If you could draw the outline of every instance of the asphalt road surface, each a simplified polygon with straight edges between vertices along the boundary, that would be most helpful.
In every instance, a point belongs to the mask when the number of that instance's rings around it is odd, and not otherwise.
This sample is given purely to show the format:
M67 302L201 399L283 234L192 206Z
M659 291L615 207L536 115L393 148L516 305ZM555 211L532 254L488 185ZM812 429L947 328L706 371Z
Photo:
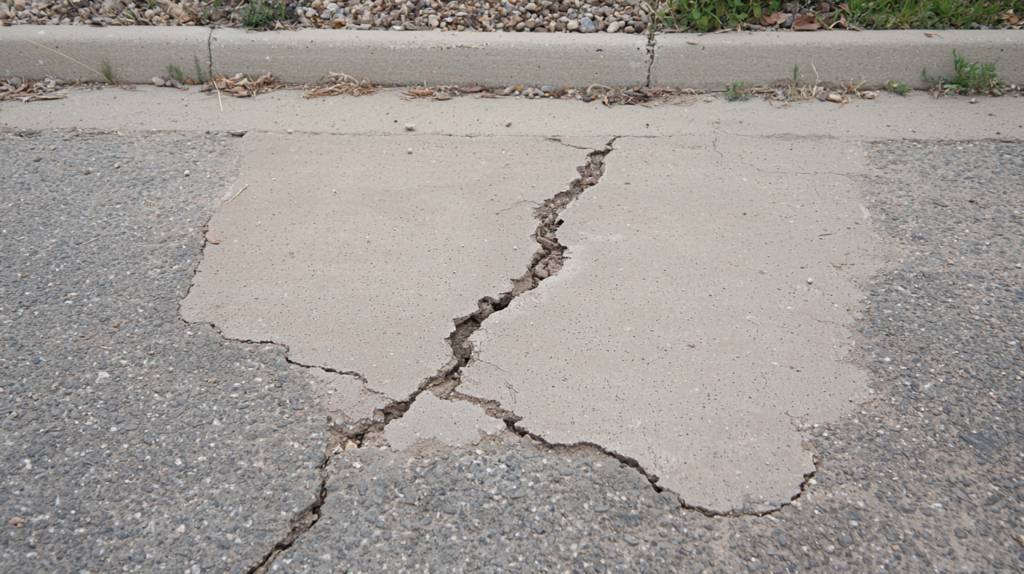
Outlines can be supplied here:
M306 370L288 363L280 347L224 340L211 326L182 322L177 308L202 253L204 224L236 175L236 138L226 134L86 134L75 130L0 135L0 438L0 528L0 560L8 572L366 572L393 571L523 572L880 571L998 572L1024 569L1024 468L1021 387L1024 382L1024 196L1020 191L1024 152L1018 143L898 141L875 145L862 191L878 233L891 237L899 255L864 288L870 304L859 326L860 363L871 372L876 399L836 424L807 430L806 439L817 453L817 470L795 503L763 516L706 516L657 491L640 472L591 447L553 448L507 431L473 447L424 451L415 456L368 447L346 450L315 405Z

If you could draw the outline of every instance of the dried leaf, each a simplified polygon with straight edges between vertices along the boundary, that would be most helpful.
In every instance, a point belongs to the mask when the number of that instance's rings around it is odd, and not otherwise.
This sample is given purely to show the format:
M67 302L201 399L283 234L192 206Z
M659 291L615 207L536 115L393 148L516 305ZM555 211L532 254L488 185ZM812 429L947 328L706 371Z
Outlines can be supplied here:
M803 14L794 19L792 27L793 30L802 31L813 31L822 27L820 23L817 21L815 16L811 14Z
M776 12L769 15L763 16L760 20L760 24L764 26L772 26L776 24L781 23L787 21L788 15L780 12Z
M474 83L473 85L468 87L462 88L457 88L459 92L464 94L471 93L478 93L486 90L486 88L478 85Z

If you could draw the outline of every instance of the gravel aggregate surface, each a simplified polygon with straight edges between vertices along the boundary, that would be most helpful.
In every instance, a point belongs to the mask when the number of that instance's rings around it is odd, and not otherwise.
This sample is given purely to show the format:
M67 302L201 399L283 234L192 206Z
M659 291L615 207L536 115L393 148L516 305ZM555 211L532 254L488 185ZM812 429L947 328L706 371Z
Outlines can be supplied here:
M878 398L836 425L806 429L806 440L818 452L817 471L795 503L765 516L710 517L682 507L670 494L657 492L640 472L591 447L555 448L506 432L461 450L428 443L397 454L370 446L346 449L329 436L304 370L287 363L280 347L225 341L209 326L183 323L176 313L202 250L205 221L235 174L231 135L30 133L0 135L0 258L0 430L3 473L0 477L0 557L9 571L100 572L117 571L248 572L261 562L271 572L459 571L695 572L708 571L1018 571L1024 568L1024 510L1021 391L1024 375L1024 201L1015 182L1024 171L1024 151L1017 142L879 143L863 193L877 231L898 245L897 257L864 288L870 305L858 340ZM308 507L317 509L313 525L263 563Z
M77 132L46 132L31 138L0 134L0 199L4 212L0 228L0 437L0 528L0 559L6 572L244 571L269 551L267 540L279 540L291 529L291 519L317 496L325 446L323 419L312 419L306 379L286 361L280 348L227 342L206 325L187 325L177 318L177 304L186 292L203 244L202 233L213 202L223 196L234 166L231 136L87 135Z

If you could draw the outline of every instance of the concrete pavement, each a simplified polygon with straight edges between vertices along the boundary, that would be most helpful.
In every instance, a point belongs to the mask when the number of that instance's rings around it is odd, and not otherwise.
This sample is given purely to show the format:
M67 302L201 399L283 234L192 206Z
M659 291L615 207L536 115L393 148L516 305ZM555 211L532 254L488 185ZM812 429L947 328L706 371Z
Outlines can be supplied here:
M1019 567L1017 487L1020 364L1021 205L1012 185L1020 166L1019 99L888 98L851 104L694 101L691 105L609 109L580 103L507 100L402 101L394 94L306 101L288 91L218 106L215 97L143 88L84 92L47 104L0 104L6 159L4 253L14 271L4 277L5 363L5 559L29 569L75 570L284 571L458 570L794 570L821 567L975 570Z

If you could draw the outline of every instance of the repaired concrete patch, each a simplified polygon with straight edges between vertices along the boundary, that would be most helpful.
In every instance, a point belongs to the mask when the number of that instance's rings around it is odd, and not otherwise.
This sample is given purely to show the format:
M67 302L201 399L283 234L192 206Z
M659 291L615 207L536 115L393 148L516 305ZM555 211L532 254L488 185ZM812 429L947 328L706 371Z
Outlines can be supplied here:
M502 421L489 417L482 408L464 401L442 400L431 393L425 392L420 394L404 416L387 424L384 429L384 437L394 451L402 451L419 442L433 440L452 447L465 446L476 444L486 435L493 435L505 429L505 425Z
M219 208L209 223L208 243L188 296L180 304L185 320L214 323L227 338L286 344L291 361L344 373L357 373L366 379L366 388L403 401L453 360L446 339L453 329L453 320L475 312L477 299L510 290L510 280L523 275L537 247L530 237L535 230L534 207L578 176L575 169L587 152L540 138L457 138L437 136L395 137L249 134L245 138L238 190L247 185L239 196ZM351 412L347 416L357 419L371 414Z
M605 176L565 211L558 239L569 248L562 272L514 300L506 310L493 314L473 336L475 357L462 371L461 393L493 401L522 418L516 426L555 444L592 443L636 461L664 487L678 494L687 505L717 513L770 511L798 495L805 476L814 470L813 453L804 448L797 424L835 420L867 395L867 374L843 359L853 347L849 327L862 304L857 282L873 273L881 263L880 247L864 217L855 180L847 174L864 172L864 152L858 145L832 141L776 140L761 143L753 155L737 139L620 139L605 160Z

